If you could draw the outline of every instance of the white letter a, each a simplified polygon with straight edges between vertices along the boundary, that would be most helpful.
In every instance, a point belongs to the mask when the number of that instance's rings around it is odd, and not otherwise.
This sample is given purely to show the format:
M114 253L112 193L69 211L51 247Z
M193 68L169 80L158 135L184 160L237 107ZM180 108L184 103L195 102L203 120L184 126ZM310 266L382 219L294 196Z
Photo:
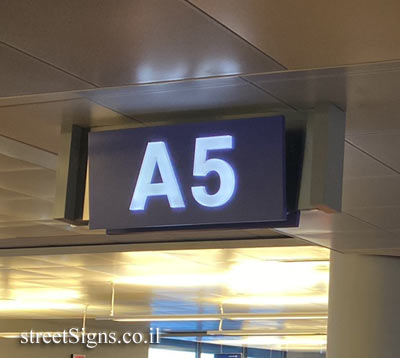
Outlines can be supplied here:
M172 165L166 146L164 142L148 142L140 171L130 206L130 211L144 210L148 197L153 196L162 196L166 195L168 199L171 208L184 208L185 206ZM157 165L158 167L162 181L161 183L151 183L156 167Z

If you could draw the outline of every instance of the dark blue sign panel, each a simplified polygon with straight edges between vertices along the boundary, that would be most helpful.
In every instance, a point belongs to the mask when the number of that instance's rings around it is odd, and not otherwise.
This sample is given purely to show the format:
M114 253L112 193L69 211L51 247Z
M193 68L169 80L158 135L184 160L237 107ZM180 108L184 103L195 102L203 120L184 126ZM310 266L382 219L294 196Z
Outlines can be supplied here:
M110 230L223 225L275 222L281 222L287 220L285 172L285 126L283 116L276 117L207 122L194 124L139 128L89 133L90 227L94 229L104 228Z
M214 354L214 358L242 358L242 353L221 353L219 354Z

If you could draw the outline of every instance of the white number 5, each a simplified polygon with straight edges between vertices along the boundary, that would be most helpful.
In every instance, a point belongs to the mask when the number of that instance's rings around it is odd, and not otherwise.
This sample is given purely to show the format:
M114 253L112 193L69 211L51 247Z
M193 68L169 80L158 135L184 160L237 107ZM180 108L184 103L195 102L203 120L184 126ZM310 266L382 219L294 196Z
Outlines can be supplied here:
M193 175L197 177L205 177L209 173L213 171L219 175L220 181L220 186L218 191L213 194L208 194L205 186L194 186L191 188L194 199L200 204L207 207L218 207L223 205L229 201L234 193L235 190L236 180L234 171L230 164L223 160L214 158L210 159L207 159L207 152L211 150L220 150L233 149L233 141L232 136L229 135L197 138L196 139L194 159Z

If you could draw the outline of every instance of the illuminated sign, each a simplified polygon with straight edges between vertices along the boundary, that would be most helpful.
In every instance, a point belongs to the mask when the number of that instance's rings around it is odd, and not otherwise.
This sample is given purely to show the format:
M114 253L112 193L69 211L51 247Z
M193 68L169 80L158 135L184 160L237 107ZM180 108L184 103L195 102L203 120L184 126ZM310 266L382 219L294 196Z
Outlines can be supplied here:
M147 145L140 171L133 195L130 210L134 211L145 210L145 205L148 197L155 196L166 196L168 200L170 208L185 208L185 206L175 173L166 146L165 142L149 142ZM218 174L220 183L216 193L209 194L205 186L192 186L191 190L194 198L199 204L208 207L218 207L223 205L231 199L234 193L236 185L235 175L232 166L225 161L217 158L207 159L207 151L214 150L232 149L233 138L229 135L217 136L200 138L196 138L193 171L193 176L205 177L213 171ZM161 182L157 183L152 183L152 179L158 167L161 178Z
M109 230L190 227L282 222L287 220L285 174L285 134L284 117L276 117L208 122L193 124L129 129L89 133L90 228L104 228Z

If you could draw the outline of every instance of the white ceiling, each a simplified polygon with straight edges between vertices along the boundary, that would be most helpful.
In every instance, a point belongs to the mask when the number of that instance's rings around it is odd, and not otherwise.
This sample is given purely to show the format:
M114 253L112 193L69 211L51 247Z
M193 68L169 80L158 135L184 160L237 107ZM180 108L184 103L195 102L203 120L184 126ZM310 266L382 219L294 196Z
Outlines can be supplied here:
M287 315L287 319L257 319L225 320L222 326L224 330L260 331L285 337L285 332L307 332L311 337L318 336L323 342L314 347L312 343L310 349L320 349L325 346L326 341L329 268L329 250L312 246L296 245L292 247L284 247L275 242L275 247L260 246L249 248L186 250L140 251L69 255L65 254L28 256L0 257L0 319L80 319L86 309L87 318L103 318L110 319L112 288L114 284L115 294L114 317L123 317L173 315L219 314L221 306L226 314L273 313ZM218 330L219 321L178 321L164 322L153 319L154 323L161 331L201 331ZM301 339L289 347L295 349L302 345ZM291 319L295 314L305 316L301 319ZM270 275L272 269L275 273Z
M291 303L286 306L279 303L270 304L283 311L304 312L322 311L326 314L327 288L327 274L329 267L329 250L312 246L302 246L298 244L292 247L264 247L225 249L143 251L64 255L52 255L1 257L0 262L1 297L0 304L6 304L1 300L12 299L30 303L29 297L17 295L28 288L38 292L48 289L69 290L77 291L74 297L55 295L53 301L63 302L70 301L81 305L75 309L60 311L60 317L81 317L83 307L87 304L94 305L87 313L92 317L107 317L111 307L111 282L116 284L116 309L115 316L119 317L131 314L161 314L198 313L189 309L203 296L218 312L219 299L213 303L213 298L223 297L224 293L219 286L224 283L214 281L210 275L215 274L217 281L219 273L240 268L242 264L243 272L235 271L234 274L240 282L247 274L244 269L257 268L262 269L265 264L287 263L288 267L293 263L309 263L312 271L321 264L321 273L325 275L323 281L313 282L319 287L306 287L305 295L322 295L326 299L319 304L307 306L307 302L301 303ZM35 300L39 311L25 312L24 308L16 306L9 310L1 310L1 316L17 317L21 314L29 314L34 316L45 317L47 309L53 314L52 309L40 304L40 300ZM242 310L247 303L234 303L233 299L226 303L226 313L235 309ZM183 305L177 306L172 302L161 308L163 296L170 297L175 295ZM124 301L133 299L137 300L136 305L143 307L124 306ZM254 298L264 292L251 284ZM152 307L149 296L156 305L158 299L160 307ZM284 277L283 285L289 284L290 277ZM238 300L243 292L236 291ZM230 298L227 290L225 298ZM181 280L175 278L181 274ZM247 283L241 281L242 286Z

